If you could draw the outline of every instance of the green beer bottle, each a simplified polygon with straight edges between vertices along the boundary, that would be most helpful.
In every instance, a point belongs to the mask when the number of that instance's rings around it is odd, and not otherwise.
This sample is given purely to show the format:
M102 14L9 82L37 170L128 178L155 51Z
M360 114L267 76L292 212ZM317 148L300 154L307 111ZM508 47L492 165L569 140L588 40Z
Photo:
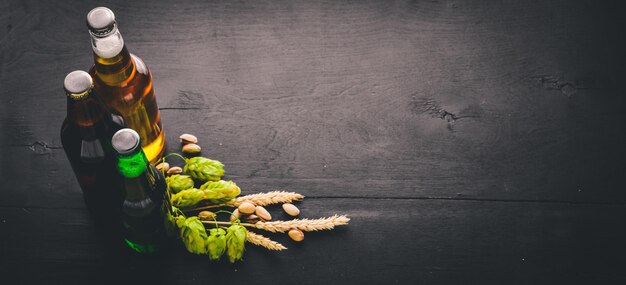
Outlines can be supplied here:
M168 210L168 201L166 197L166 184L162 173L149 163L142 149L140 137L137 132L128 128L117 131L112 138L112 145L117 153L117 169L123 178L122 187L124 199L122 206L122 220L124 228L124 238L127 245L136 252L143 253L152 253L157 252L165 246L167 239L164 223L165 215Z

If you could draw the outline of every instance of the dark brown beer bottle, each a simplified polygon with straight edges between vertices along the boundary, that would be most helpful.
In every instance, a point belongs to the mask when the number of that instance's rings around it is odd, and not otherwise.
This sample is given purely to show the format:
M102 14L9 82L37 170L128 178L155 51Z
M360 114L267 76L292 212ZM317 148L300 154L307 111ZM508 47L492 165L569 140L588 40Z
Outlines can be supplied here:
M63 147L82 190L85 202L97 225L105 228L106 232L113 234L120 231L120 217L122 198L119 189L120 177L116 170L116 156L110 142L113 134L124 127L122 118L111 114L100 100L93 87L92 77L85 71L73 71L67 75L64 81L64 86L67 97L67 115L62 125L61 132L61 139Z
M105 103L112 112L121 115L125 120L127 127L132 128L140 135L143 149L149 161L154 164L162 157L165 149L165 138L161 123L160 114L153 88L151 73L147 67L141 59L128 51L116 23L115 16L110 9L103 7L98 7L91 10L87 16L87 24L89 28L95 65L90 69L90 73L94 79L95 87L102 97Z

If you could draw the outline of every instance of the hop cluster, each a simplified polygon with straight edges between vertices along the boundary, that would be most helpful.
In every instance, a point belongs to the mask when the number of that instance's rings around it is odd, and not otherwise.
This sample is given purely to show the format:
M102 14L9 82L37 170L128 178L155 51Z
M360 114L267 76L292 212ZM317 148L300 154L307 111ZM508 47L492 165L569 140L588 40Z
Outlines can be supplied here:
M266 220L244 225L272 232L289 232L289 236L296 241L302 241L303 231L311 231L330 230L336 226L348 224L350 219L343 215L317 219L299 219L268 222L271 218L266 210L267 218L263 218L263 213L260 209L265 210L262 206L284 203L300 200L305 197L300 194L292 192L276 191L255 194L238 197L242 190L232 181L220 180L224 174L224 166L221 162L203 157L186 158L178 154L174 154L185 160L186 164L183 171L187 175L180 175L181 170L178 166L176 172L171 171L167 174L174 174L166 179L170 201L166 206L171 208L165 216L165 225L170 235L178 232L183 243L188 251L195 254L207 254L210 260L218 260L226 253L231 263L242 260L246 242L261 246L271 250L286 250L285 246L264 236L250 232L238 221L222 222L215 219L216 212L202 211L198 215L187 218L179 208L186 208L190 213L207 208L226 206L243 207L244 202L253 205L255 214ZM191 209L191 207L205 201L214 204L209 206ZM216 225L207 232L203 223ZM199 189L194 187L194 182L204 182ZM292 213L283 205L286 212ZM294 237L293 232L300 233Z
M194 179L200 181L219 181L224 174L224 165L220 161L214 160L209 159L204 157L194 157L187 160L184 168L184 172L189 175Z
M166 178L166 182L168 186L171 193L177 193L183 190L189 189L194 187L194 182L190 176L188 175L182 175L176 174Z
M247 236L247 230L245 227L238 224L232 224L227 230L226 240L227 244L227 252L230 262L233 263L238 260L241 260L245 249L245 244Z
M221 228L214 228L209 230L209 235L207 235L206 230L202 222L195 216L187 218L182 214L174 218L175 224L179 229L181 238L186 248L190 253L199 254L208 254L211 260L218 260L226 251L231 263L242 259L248 234L247 229L243 226L236 224L231 225L226 231Z
M221 203L229 201L239 195L241 191L239 187L233 182L220 180L221 181L210 181L202 185L200 189L194 188L183 190L173 195L171 199L173 205L176 207L186 208L197 204L202 201L207 201L213 203Z

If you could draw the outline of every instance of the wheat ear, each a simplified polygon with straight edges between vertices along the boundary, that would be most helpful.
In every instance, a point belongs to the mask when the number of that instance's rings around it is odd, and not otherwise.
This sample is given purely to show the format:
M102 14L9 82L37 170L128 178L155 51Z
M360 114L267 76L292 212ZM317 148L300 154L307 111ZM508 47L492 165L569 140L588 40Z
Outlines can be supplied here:
M280 251L288 249L286 247L281 244L266 237L255 233L248 230L247 235L247 241L253 244L264 247L270 250Z
M275 191L270 192L247 195L236 198L226 203L235 206L239 206L242 202L247 201L252 203L258 206L265 206L273 204L284 203L291 203L289 202L300 200L304 198L304 196L295 192Z
M191 212L227 206L230 207L238 207L242 202L247 201L252 203L258 206L265 206L273 204L284 203L289 203L293 201L297 201L302 199L305 197L302 195L294 192L276 191L270 191L272 192L254 194L242 196L231 200L225 203L219 204L208 205L190 209L184 209L183 212Z
M347 225L350 220L347 216L343 215L339 216L335 215L331 217L315 219L297 219L286 221L278 221L266 222L260 221L254 224L248 223L238 223L243 226L260 229L272 232L279 232L283 233L295 228L304 231L311 231L332 230L336 226L343 225ZM222 225L226 226L232 224L231 222L219 221L202 221L203 224Z
M350 219L344 215L339 216L335 215L327 218L311 219L297 219L286 221L280 221L266 222L260 221L252 225L254 227L258 229L266 230L272 232L286 232L294 228L304 231L310 231L331 230L336 226L343 225L347 225Z

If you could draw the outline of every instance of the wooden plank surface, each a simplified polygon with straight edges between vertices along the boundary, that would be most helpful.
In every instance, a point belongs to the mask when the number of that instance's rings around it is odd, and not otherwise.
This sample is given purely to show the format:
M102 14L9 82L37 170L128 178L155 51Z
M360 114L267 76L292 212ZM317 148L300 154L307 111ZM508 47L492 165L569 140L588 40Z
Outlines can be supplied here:
M485 199L506 199L625 202L622 181L625 133L612 124L620 119L622 100L619 78L620 44L593 30L603 30L609 36L619 20L601 16L611 12L610 5L596 11L584 3L550 2L527 5L524 1L503 3L491 8L472 7L470 3L332 3L258 2L235 4L226 2L173 4L157 2L150 5L112 3L129 47L151 64L169 141L185 130L200 136L208 153L227 162L233 175L253 178L255 184L280 181L281 185L304 188L303 178L317 196L427 197ZM54 5L15 1L3 14L2 96L5 100L2 122L6 135L1 144L46 151L60 146L58 131L65 108L60 82L68 70L90 67L89 45L82 18L92 4L80 3ZM55 186L71 179L66 161L55 159L46 171ZM13 193L2 192L3 197L27 192L17 183L10 183ZM337 191L346 182L359 187L360 191ZM36 75L38 84L24 84ZM4 150L3 156L11 156L13 149Z
M51 280L72 280L78 284L109 278L113 281L123 278L144 278L148 267L158 267L162 272L146 277L184 284L214 282L240 284L250 282L262 284L401 284L503 284L591 283L603 281L607 284L625 280L621 269L624 259L626 231L623 226L624 208L620 206L588 206L546 203L463 201L429 201L406 199L367 199L307 198L299 205L305 217L316 217L338 212L346 213L353 218L350 225L331 232L307 234L302 244L294 244L284 234L271 236L289 248L286 252L271 252L249 245L243 262L234 266L227 262L211 263L207 259L188 255L180 247L161 259L140 259L117 252L108 252L99 244L93 227L83 209L40 209L0 208L3 219L1 226L6 233L0 241L5 246L3 256L13 257L3 260L1 275L18 278L28 282ZM270 209L275 216L281 217L279 207ZM36 267L38 274L28 274ZM135 270L145 272L139 276Z
M198 135L205 155L226 163L227 178L235 180L246 193L279 189L301 192L308 197L303 205L313 217L344 211L354 218L350 227L330 234L316 234L286 253L274 254L252 249L242 265L214 264L174 252L175 270L189 269L190 273L164 272L158 277L180 283L235 280L239 283L254 280L286 284L295 279L304 284L423 283L427 284L490 283L624 283L624 235L626 135L621 124L624 105L624 11L619 2L567 1L180 1L173 2L79 1L47 2L6 0L0 2L0 195L0 247L2 274L37 282L51 278L85 280L117 270L128 274L139 262L110 254L98 244L83 206L81 194L60 145L59 130L66 111L61 79L71 70L90 68L92 58L84 18L89 9L102 4L114 10L129 50L143 58L152 70L170 151L177 151L176 137L186 131ZM42 268L37 275L25 274L30 267ZM123 265L115 268L101 266L118 261Z

